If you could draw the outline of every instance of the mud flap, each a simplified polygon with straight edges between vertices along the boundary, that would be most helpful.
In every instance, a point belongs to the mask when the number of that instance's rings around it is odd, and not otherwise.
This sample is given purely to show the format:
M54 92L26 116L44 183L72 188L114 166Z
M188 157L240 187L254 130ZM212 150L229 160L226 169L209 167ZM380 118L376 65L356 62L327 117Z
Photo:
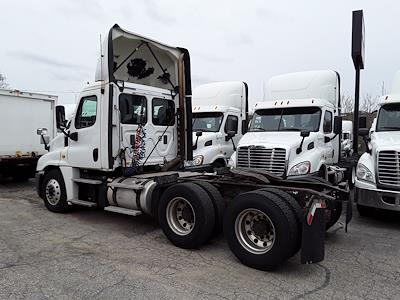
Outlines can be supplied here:
M325 208L319 208L314 210L313 216L310 221L310 217L311 211L306 215L303 220L302 235L301 258L301 264L307 264L316 263L321 261L324 259L325 247Z

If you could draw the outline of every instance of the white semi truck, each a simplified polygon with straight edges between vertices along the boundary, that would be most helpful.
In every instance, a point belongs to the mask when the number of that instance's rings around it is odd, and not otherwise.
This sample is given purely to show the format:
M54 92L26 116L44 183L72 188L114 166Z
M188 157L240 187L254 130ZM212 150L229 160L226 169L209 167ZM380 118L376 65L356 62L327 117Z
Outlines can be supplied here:
M379 108L377 116L370 129L365 128L361 128L359 132L360 136L363 136L367 150L360 158L357 165L356 190L355 199L359 213L362 215L370 215L375 208L389 210L400 211L400 106L400 70L395 77L392 90L390 95L382 96L379 101Z
M269 270L282 263L301 249L301 262L306 263L318 262L324 258L324 244L325 224L331 222L330 214L336 203L347 199L348 192L325 182L313 183L302 181L288 181L261 170L220 168L218 173L199 173L183 166L192 165L193 155L190 58L187 49L169 46L127 31L115 24L107 35L96 73L96 82L86 87L80 95L75 115L66 126L63 107L57 107L57 125L64 133L50 142L50 151L39 159L37 168L36 185L39 196L43 198L46 207L53 212L67 212L73 206L97 207L106 211L131 215L147 214L157 219L165 235L174 245L184 248L198 248L223 228L229 247L242 263L255 268Z
M194 143L193 150L193 161L195 166L210 166L210 169L226 166L229 159L233 153L238 142L247 129L248 97L248 88L246 82L219 82L202 85L194 89L192 98L193 116L193 139Z
M343 120L342 122L342 126L341 145L342 157L351 157L353 154L353 122L349 120Z
M24 180L35 176L36 164L40 156L47 152L43 146L43 140L37 138L36 131L37 128L44 128L44 141L54 138L56 133L55 110L57 102L57 96L13 90L0 89L0 127L2 130L0 141L0 174L4 177L12 177L18 180Z
M239 142L236 153L231 157L230 166L262 169L287 179L306 178L312 181L319 181L318 177L327 180L336 185L346 186L348 178L351 186L354 182L355 172L355 164L341 158L341 145L342 119L340 115L340 78L337 72L328 70L291 73L273 77L264 85L264 101L256 103L254 113L248 131ZM336 220L340 217L342 207L338 204L334 212Z

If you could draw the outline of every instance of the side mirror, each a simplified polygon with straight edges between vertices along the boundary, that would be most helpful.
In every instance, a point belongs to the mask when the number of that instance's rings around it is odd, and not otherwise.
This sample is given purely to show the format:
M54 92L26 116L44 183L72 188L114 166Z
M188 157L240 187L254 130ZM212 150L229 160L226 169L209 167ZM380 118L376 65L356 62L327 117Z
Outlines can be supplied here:
M236 135L235 131L228 131L228 132L225 139L226 139L226 141L230 140L231 139Z
M198 137L202 136L203 132L202 131L198 131L197 133L196 131L196 137Z
M334 119L334 134L341 134L342 132L342 117L340 116L335 116Z
M367 128L367 120L366 116L363 116L359 117L359 128Z
M225 128L225 132L230 133L228 132L232 131L236 132L238 128L238 118L234 116L228 116L227 120L226 121Z
M359 135L363 137L368 136L369 134L369 129L367 128L360 128L359 131Z
M37 131L37 135L47 135L48 133L48 132L47 128L38 128Z
M300 135L302 135L300 136L304 138L310 136L310 131L304 130L305 131L301 131Z
M57 106L56 107L56 125L58 129L60 129L64 128L66 123L65 116L65 107L61 105Z

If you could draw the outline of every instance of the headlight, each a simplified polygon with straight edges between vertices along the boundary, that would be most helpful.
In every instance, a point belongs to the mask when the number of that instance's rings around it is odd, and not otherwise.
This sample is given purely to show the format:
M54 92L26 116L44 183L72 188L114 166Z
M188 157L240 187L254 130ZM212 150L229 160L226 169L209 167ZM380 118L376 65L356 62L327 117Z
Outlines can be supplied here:
M296 165L291 168L289 173L288 176L303 175L308 174L310 171L311 167L311 163L309 161L305 161Z
M199 166L203 164L204 156L202 155L197 155L199 156L195 156L193 159L193 162L195 166Z
M369 181L370 182L374 182L374 179L372 173L367 167L360 163L357 164L356 175L359 180Z

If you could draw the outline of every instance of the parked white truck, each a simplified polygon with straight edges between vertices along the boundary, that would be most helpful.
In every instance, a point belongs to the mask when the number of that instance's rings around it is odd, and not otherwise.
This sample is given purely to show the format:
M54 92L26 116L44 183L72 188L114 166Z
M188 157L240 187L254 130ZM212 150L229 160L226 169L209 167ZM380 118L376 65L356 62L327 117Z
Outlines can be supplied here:
M342 125L341 146L342 153L342 157L351 157L353 154L353 122L349 120L343 120Z
M45 140L47 141L55 136L56 132L55 127L55 107L57 103L57 96L26 92L14 90L0 89L0 127L2 130L0 141L0 174L4 177L12 177L18 180L25 180L30 177L34 177L37 161L39 157L47 152L44 148L41 139L37 139L36 128L46 128L43 131Z
M259 170L220 168L218 174L193 172L183 166L191 165L193 156L190 58L187 49L169 46L127 31L115 24L107 35L96 73L96 82L87 86L81 93L74 117L66 127L63 107L57 107L57 125L64 132L50 143L50 152L40 158L37 168L37 191L48 209L53 212L67 212L73 205L102 208L106 211L136 216L144 213L158 219L159 224L166 236L174 245L184 248L198 248L223 228L229 247L242 263L255 268L271 269L289 258L301 249L301 262L306 263L321 261L324 257L324 242L325 224L331 221L330 214L336 202L346 200L348 195L347 191L326 183L312 183L301 181L288 181Z
M337 72L328 70L291 73L273 77L264 86L264 101L256 103L254 113L248 131L239 142L236 153L231 157L230 166L262 169L281 177L291 179L302 178L315 182L319 181L318 177L329 181L334 185L346 186L348 178L351 186L354 182L355 172L355 165L341 158L341 143L342 121L340 114L340 78ZM339 203L334 211L334 219L337 220L340 216L342 208Z
M381 97L379 101L379 108L377 116L370 129L364 128L360 129L359 134L364 137L367 150L360 158L357 165L356 190L356 199L358 211L362 215L370 215L375 208L390 210L400 211L400 106L400 71L396 73L391 94Z
M193 150L193 161L195 166L210 166L210 169L226 166L229 159L233 153L238 142L247 129L248 97L248 88L246 82L219 82L202 85L194 89L192 98L193 122L193 139L194 143Z

